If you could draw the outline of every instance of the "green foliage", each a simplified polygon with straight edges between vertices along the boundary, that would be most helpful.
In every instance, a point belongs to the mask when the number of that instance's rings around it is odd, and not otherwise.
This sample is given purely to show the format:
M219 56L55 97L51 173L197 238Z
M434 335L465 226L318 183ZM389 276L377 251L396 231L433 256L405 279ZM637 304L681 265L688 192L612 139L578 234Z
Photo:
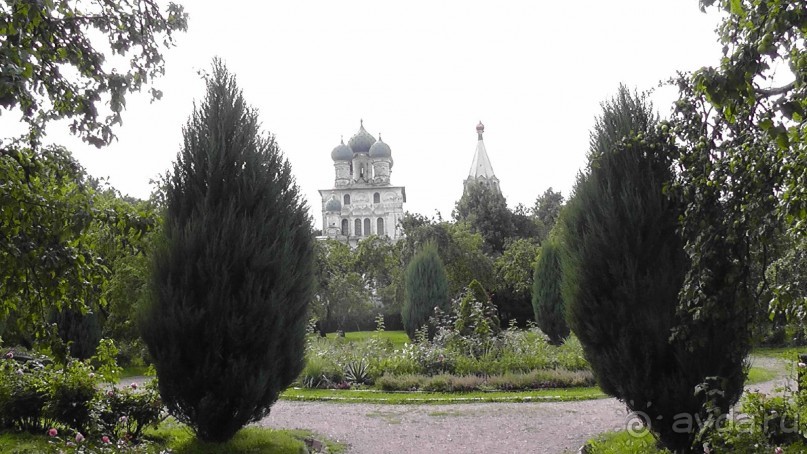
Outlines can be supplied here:
M154 299L145 309L141 325L143 337L155 362L162 397L170 413L193 428L200 440L221 442L230 439L242 426L266 416L279 394L298 376L302 369L308 304L314 294L313 244L308 213L288 164L272 137L260 133L257 111L247 106L235 80L220 61L214 60L204 101L196 107L184 129L184 144L167 182L164 233L154 253Z
M533 279L533 271L541 249L539 245L533 240L529 239L519 238L508 243L502 255L495 260L494 265L496 271L497 281L497 290L503 290L508 289L515 295L521 297L529 294L532 287Z
M389 238L372 235L359 241L355 253L355 271L362 275L368 287L374 290L380 301L385 314L394 313L399 313L403 300L402 276L403 268L400 258L400 244L393 244Z
M766 271L766 279L770 282L772 293L772 298L770 306L772 319L782 313L792 324L796 332L791 336L787 336L795 340L804 342L807 338L807 237L795 238L793 232L785 238L784 253L776 260L771 265Z
M0 319L6 319L6 333L2 336L9 340L15 332L22 342L30 345L34 339L25 337L34 334L42 334L44 322L52 308L83 307L83 302L98 301L98 290L108 275L108 271L87 236L93 222L103 221L103 217L93 211L93 191L84 171L65 148L51 147L38 152L27 150L18 151L17 156L0 155L0 179L3 189L0 199L0 228L4 233L0 239Z
M491 302L489 295L478 281L473 280L469 285L457 304L456 313L456 319L454 323L454 331L461 336L476 336L484 342L489 341L501 331L500 323L495 305Z
M716 342L706 338L712 326L731 324L737 332L744 333L747 327L732 321L753 310L754 300L766 291L765 270L772 261L788 253L776 250L779 231L784 225L789 238L802 238L807 230L807 122L807 48L804 23L807 6L803 2L764 0L701 0L702 9L715 4L726 12L717 30L719 41L724 45L719 67L703 67L692 74L682 74L674 81L679 89L672 126L682 145L679 158L680 176L676 189L686 204L682 229L693 265L686 279L682 293L686 313L695 323L680 330L694 342ZM804 312L804 298L774 300L773 314ZM786 290L779 281L776 290Z
M768 395L757 392L752 392L745 395L740 408L741 417L731 419L718 431L709 432L703 443L715 452L770 452L799 453L807 450L807 427L805 423L807 399L807 391L794 392L788 388L777 395Z
M534 274L532 294L532 303L536 321L539 327L549 338L552 343L558 345L569 335L570 331L565 318L565 306L561 292L562 272L561 262L562 258L561 246L557 244L557 240L549 240L542 246L540 256L534 268Z
M409 263L420 248L427 243L432 242L436 245L441 258L446 268L446 272L449 282L449 295L454 296L459 294L471 280L476 279L486 288L493 288L495 277L491 259L483 252L484 238L478 233L472 233L468 225L464 223L451 223L445 222L440 219L435 220L407 213L400 222L404 235L404 239L398 242L401 246L401 263Z
M0 239L0 334L6 341L30 346L45 338L48 330L46 320L54 313L70 310L74 314L91 312L102 316L106 303L104 289L109 282L111 273L110 266L118 256L126 256L156 224L153 210L123 201L111 189L103 190L90 178L65 148L49 147L36 151L18 150L15 156L0 155L0 181L3 189L0 198L0 228L5 234ZM67 337L68 326L59 325L63 335ZM73 351L80 356L87 354L86 347L81 353Z
M89 143L98 146L109 144L113 138L112 127L121 122L121 113L126 106L125 94L139 91L165 72L162 46L172 47L174 33L186 30L187 16L181 6L170 2L164 12L155 0L142 0L121 4L59 0L38 2L22 1L9 1L0 6L0 53L3 63L3 76L0 80L0 108L20 110L22 120L30 126L26 140L36 144L44 132L46 122L62 118L70 119L70 130ZM109 55L121 56L131 66L122 72L120 67L114 68ZM108 48L97 48L98 37L108 38ZM151 87L151 98L160 99L161 92ZM100 112L102 106L109 104L108 112Z
M612 432L600 435L594 439L587 442L587 453L594 454L670 454L669 450L656 448L656 440L649 431L645 430L638 433L620 432Z
M306 356L306 367L298 380L303 387L341 389L362 384L376 387L391 386L406 390L412 376L452 375L452 383L458 382L457 390L470 385L467 376L501 376L505 378L492 380L499 388L526 389L531 386L517 384L530 382L542 387L554 385L575 386L589 386L593 379L579 342L573 337L560 347L550 345L538 330L507 329L483 342L478 334L460 335L453 330L454 318L438 332L433 341L393 345L388 339L370 334L356 337L347 332L346 338L324 338L309 335ZM474 381L482 389L491 389L490 382ZM388 383L404 383L395 386ZM366 368L364 373L356 373ZM414 387L421 388L421 383Z
M104 420L119 421L122 416L140 418L132 407L118 408L111 412L105 402L101 386L108 378L115 378L114 347L110 340L102 340L94 356L86 361L72 360L66 364L54 363L48 358L28 354L18 350L9 350L0 362L0 429L9 429L17 431L41 432L50 427L58 427L86 434L96 433L107 425ZM158 414L163 408L158 401L150 403ZM131 434L137 436L139 432Z
M340 387L345 381L345 376L342 367L331 358L315 353L307 356L305 366L298 379L303 386L309 388L325 388Z
M557 221L564 203L564 198L560 191L554 191L550 186L544 193L537 198L532 209L536 221L540 223L542 229L545 233L544 238L552 230Z
M385 392L377 390L334 390L312 389L288 389L282 397L287 400L300 401L327 401L369 403L388 405L455 404L464 403L505 402L559 402L597 399L605 397L596 387L578 388L544 389L517 392L511 391L481 391L458 393L421 392L417 393Z
M36 361L29 361L23 364L18 364L14 359L0 359L0 422L4 428L22 431L36 432L44 430L48 422L45 419L48 396L47 382L45 378L44 365Z
M512 214L508 209L504 196L499 192L481 183L471 183L466 185L462 196L456 204L453 215L457 222L463 222L468 224L472 232L481 234L485 241L486 251L492 253L503 253L506 239L513 236L515 228L513 223Z
M145 386L139 387L134 384L127 387L114 387L103 393L97 401L98 422L104 433L117 438L140 439L144 429L151 427L156 428L158 424L164 420L162 402L159 395L157 381L151 379Z
M407 266L405 273L405 300L402 312L402 318L405 329L410 338L414 340L416 331L426 324L430 315L436 307L445 310L449 307L448 283L444 266L438 254L436 245L429 243L424 246L412 259Z
M312 303L312 312L324 331L358 329L368 329L372 324L373 317L379 310L387 317L399 319L403 297L402 268L400 261L400 247L391 243L388 239L373 235L361 240L355 250L350 248L347 244L331 239L315 242L316 272L318 285L316 296ZM400 322L395 320L395 325L400 327ZM380 310L374 303L380 303Z
M655 127L653 109L642 97L631 95L625 87L620 87L618 96L603 105L603 115L598 119L592 135L588 169L579 179L562 218L566 254L563 261L563 296L571 329L579 337L602 391L624 400L631 410L644 412L653 423L651 429L663 444L674 450L689 449L702 426L688 430L674 430L674 415L681 413L696 415L703 421L712 416L726 413L742 392L748 337L747 331L737 330L737 320L728 320L724 326L710 324L709 341L703 345L670 338L676 328L692 321L682 318L678 309L679 294L689 264L677 229L681 209L675 199L664 193L664 187L673 179L672 162L676 150L672 138Z
M556 389L594 386L594 379L589 371L570 371L562 369L542 369L525 372L507 372L502 374L486 375L454 375L450 374L424 375L407 374L403 375L384 375L376 381L377 388L384 391L423 391L448 393L453 392L495 391L520 391L542 389Z
M57 313L55 317L60 338L69 346L69 353L71 357L83 360L91 357L95 351L98 344L101 339L101 329L97 315L93 312L88 312L85 314L69 309L64 309Z
M79 361L72 361L61 370L49 370L46 376L49 394L46 409L47 416L56 422L85 434L93 427L93 401L96 396L99 381L96 377L91 366L85 362Z

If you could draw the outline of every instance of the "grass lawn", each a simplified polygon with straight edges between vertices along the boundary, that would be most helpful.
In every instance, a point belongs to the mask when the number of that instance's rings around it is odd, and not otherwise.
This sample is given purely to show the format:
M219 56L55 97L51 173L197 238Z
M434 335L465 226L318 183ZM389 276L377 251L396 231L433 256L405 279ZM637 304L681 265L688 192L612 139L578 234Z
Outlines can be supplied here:
M807 354L807 346L800 347L792 347L770 348L754 348L751 354L760 356L784 359L792 361L796 361L799 354Z
M359 331L355 332L345 332L345 339L348 341L362 341L377 336L390 341L395 349L402 347L405 343L409 343L411 342L405 331L385 331L381 332L373 331ZM335 333L327 333L327 337L332 339L337 337Z
M145 429L143 438L149 442L148 449L136 452L155 453L165 452L168 448L175 454L252 453L270 453L283 454L308 452L304 441L314 435L310 432L303 430L277 430L254 427L247 427L239 431L231 441L222 444L204 443L196 440L188 427L169 419L156 429ZM71 452L66 446L67 437L63 439L51 438L44 434L38 435L23 433L1 433L0 438L0 452L12 454L25 454L51 452L58 452L61 448ZM346 449L345 445L329 441L319 436L314 437L323 442L331 453L343 453ZM99 440L87 439L81 445L104 448ZM108 445L103 452L110 452Z
M638 434L632 435L625 431L603 433L589 442L590 444L589 454L646 454L669 453L669 450L660 450L656 448L656 440L648 431Z
M287 400L308 401L313 400L320 401L374 403L391 404L445 404L491 402L534 402L541 401L550 402L588 400L608 397L596 387L580 388L548 389L517 392L509 391L474 392L465 393L411 392L387 392L371 390L342 390L291 388L282 393L281 398Z
M776 371L768 369L756 367L752 367L749 371L748 376L746 380L746 385L761 383L775 379L778 375Z
M139 376L143 376L147 373L149 366L128 366L124 367L121 373L121 378L127 378Z

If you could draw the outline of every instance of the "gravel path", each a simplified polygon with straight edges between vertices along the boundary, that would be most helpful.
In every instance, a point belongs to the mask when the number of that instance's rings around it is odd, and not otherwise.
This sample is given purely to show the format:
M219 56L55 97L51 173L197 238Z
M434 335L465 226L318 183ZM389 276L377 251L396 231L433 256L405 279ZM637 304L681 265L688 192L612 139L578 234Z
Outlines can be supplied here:
M409 453L449 454L454 453L574 453L589 439L603 432L625 429L628 417L626 407L614 398L574 402L453 404L449 405L400 405L279 401L272 407L271 414L256 424L267 427L289 429L308 429L331 439L347 444L350 454ZM751 362L755 366L776 370L779 376L775 380L748 386L747 389L769 393L783 385L788 371L784 361L772 358L754 357ZM121 380L121 386L143 381L144 376Z
M627 414L626 407L614 398L577 402L537 403L494 403L435 405L344 404L328 402L302 402L278 401L273 407L270 415L257 424L274 428L304 428L349 445L348 452L354 454L375 453L553 453L576 452L587 440L603 432L625 429ZM781 376L776 380L749 386L749 389L770 393L774 388L782 385L786 367L781 360L757 357L751 361L756 366L777 370Z

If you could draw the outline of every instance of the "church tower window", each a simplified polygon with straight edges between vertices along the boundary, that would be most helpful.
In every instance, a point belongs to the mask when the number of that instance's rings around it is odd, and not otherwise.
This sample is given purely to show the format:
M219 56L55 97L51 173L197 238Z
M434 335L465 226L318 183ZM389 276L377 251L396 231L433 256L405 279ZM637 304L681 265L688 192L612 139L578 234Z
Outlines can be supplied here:
M350 203L350 196L349 194L345 194L343 200L343 204L345 205L349 205Z
M371 222L369 218L365 218L364 221L364 234L365 236L369 236L371 233Z
M349 236L349 221L346 219L342 219L341 224L341 234L345 236Z
M354 223L354 235L357 236L361 236L362 234L362 223L361 219L356 219Z
M384 222L383 218L378 218L377 221L377 232L376 232L378 236L384 236Z
M377 191L373 196L373 203L380 203L380 195Z

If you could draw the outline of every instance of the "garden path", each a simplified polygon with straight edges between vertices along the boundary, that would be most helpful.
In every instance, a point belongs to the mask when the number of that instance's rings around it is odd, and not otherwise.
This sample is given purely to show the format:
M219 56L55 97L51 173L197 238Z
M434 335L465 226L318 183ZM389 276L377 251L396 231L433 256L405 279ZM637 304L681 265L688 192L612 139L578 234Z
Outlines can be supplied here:
M273 407L270 415L257 424L274 428L305 428L349 445L348 452L357 454L372 453L553 453L576 452L586 441L603 432L625 429L628 414L624 405L614 398L572 402L451 404L447 405L399 405L279 401ZM771 358L755 357L751 360L755 366L776 370L779 378L747 387L767 393L783 384L786 370L784 362Z
M395 405L351 403L278 401L272 408L271 414L256 424L267 427L286 429L308 429L349 446L348 452L352 454L405 453L553 453L575 452L588 440L602 432L625 429L628 414L624 405L614 398L572 402L451 404L447 405ZM748 388L768 393L783 384L786 370L785 363L777 359L756 357L752 359L753 365L779 371L779 379L750 386Z

